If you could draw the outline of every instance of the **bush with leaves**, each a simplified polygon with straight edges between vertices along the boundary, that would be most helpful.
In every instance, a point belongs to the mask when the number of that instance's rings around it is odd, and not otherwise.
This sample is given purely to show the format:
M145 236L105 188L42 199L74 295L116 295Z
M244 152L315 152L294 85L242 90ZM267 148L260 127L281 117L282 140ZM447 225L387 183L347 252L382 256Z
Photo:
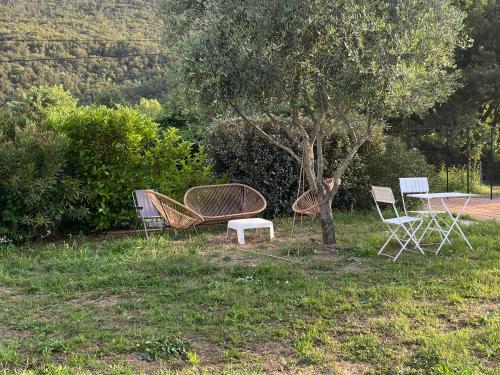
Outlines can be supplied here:
M296 161L289 155L280 151L277 146L271 144L261 137L253 128L246 125L239 119L219 119L207 131L205 142L208 154L214 166L215 173L222 175L226 174L230 181L244 183L260 191L266 199L268 204L265 214L271 217L289 213L291 209L291 203L297 194L299 167Z
M61 126L70 139L69 163L72 173L90 188L93 198L90 205L91 218L88 224L99 229L105 229L127 225L135 215L131 199L131 192L135 189L154 188L174 198L180 199L185 190L193 185L206 183L211 175L211 168L205 164L205 154L202 148L195 152L192 143L182 140L176 128L169 128L162 131L152 119L137 109L125 107L110 108L103 106L88 106L78 108L65 118Z
M291 206L297 196L299 171L300 167L296 161L263 138L252 128L239 119L222 119L215 122L208 130L205 142L208 154L214 166L214 171L219 174L227 173L229 181L246 183L260 191L268 201L268 208L265 213L270 216L287 215L291 213ZM385 135L381 131L377 131L371 140L363 146L344 176L342 186L334 201L334 207L339 209L354 208L365 209L371 207L370 184L391 186L396 194L399 189L398 178L406 176L428 176L434 182L435 169L427 164L423 155L414 149L410 150L397 138ZM347 151L348 143L346 134L336 133L327 140L324 151L326 156L325 173L339 163ZM264 129L283 142L287 141L285 135L272 132L271 126L263 121Z
M432 185L436 180L436 170L426 162L425 157L416 149L407 149L406 145L397 137L385 135L381 130L377 130L370 141L366 143L355 157L353 163L346 172L343 178L343 184L334 201L334 207L339 208L353 208L366 209L372 206L372 197L370 191L370 185L388 186L392 188L395 195L399 201L399 177L416 177L425 176L429 178ZM339 163L343 155L347 152L346 137L340 134L335 134L327 145L328 165Z
M63 222L84 220L90 214L84 205L88 200L87 190L83 188L78 180L65 173L66 165L65 156L70 145L66 136L48 127L42 122L23 121L17 122L10 112L3 112L0 126L0 236L4 236L9 240L17 243L28 239L41 238L51 234L59 228Z

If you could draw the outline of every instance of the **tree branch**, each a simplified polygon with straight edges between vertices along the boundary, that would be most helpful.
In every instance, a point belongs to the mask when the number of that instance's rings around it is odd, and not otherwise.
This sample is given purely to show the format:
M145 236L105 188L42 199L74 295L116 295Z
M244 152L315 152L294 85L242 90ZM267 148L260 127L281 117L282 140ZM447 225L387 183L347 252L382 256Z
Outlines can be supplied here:
M334 107L334 108L338 113L340 116L342 120L347 126L349 130L350 135L352 139L352 144L356 144L358 140L358 135L357 135L355 130L351 123L349 122L345 116L346 115L335 106Z
M316 181L316 185L318 185L322 183L323 177L324 161L323 150L323 144L322 146L323 139L323 135L320 134L317 139L317 164Z
M304 139L302 143L303 161L304 165L303 166L304 171L308 181L310 189L313 195L316 195L318 188L316 182L317 179L315 175L314 164L314 153L312 145L309 143L308 139Z
M301 162L301 159L293 150L272 138L271 136L261 129L258 125L251 121L241 112L237 106L230 102L229 104L242 119L248 124L254 128L271 143L287 152L288 153L299 163Z
M486 120L491 114L495 109L494 101L488 103L488 107L485 112L484 112L482 116L480 116L480 121L482 122L486 121Z
M304 138L309 138L309 135L308 135L306 130L299 120L299 113L297 107L296 107L292 105L291 111L292 113L292 120L291 122L293 127L297 128Z
M285 126L283 128L291 140L297 144L300 145L300 141L298 137L293 133L289 127ZM271 121L272 122L278 127L280 127L280 123L279 122L272 114L267 111L264 111L265 113Z
M373 127L373 117L371 113L368 115L367 128L367 132L360 138L358 140L351 148L348 154L341 164L336 169L333 174L332 189L336 185L340 185L341 178L343 174L352 161L359 149L370 137L372 133Z

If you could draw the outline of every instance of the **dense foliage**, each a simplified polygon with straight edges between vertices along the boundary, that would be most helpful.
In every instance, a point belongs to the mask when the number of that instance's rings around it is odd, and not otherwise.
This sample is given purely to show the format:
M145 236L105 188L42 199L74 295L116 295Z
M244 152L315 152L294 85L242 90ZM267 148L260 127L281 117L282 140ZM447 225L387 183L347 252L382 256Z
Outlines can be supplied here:
M490 130L493 126L493 149L500 150L500 132L497 125L500 121L500 91L497 86L500 79L500 46L497 39L500 34L500 3L496 0L455 1L467 14L465 21L467 31L471 38L471 44L468 49L457 51L457 65L461 70L460 85L455 93L444 103L437 106L422 117L415 116L409 121L394 120L394 133L403 134L408 143L433 152L429 160L437 165L447 162L451 164L464 165L469 157L474 165L478 161L489 162L490 152Z
M297 198L300 166L290 155L281 152L277 146L271 144L258 134L254 128L247 126L241 119L225 119L216 121L208 130L206 141L207 151L216 172L220 174L226 173L231 181L238 181L255 187L264 194L268 203L266 214L270 216L286 215L290 214L293 201ZM345 173L342 186L335 198L333 206L337 209L355 208L364 209L371 207L370 185L391 186L395 191L399 191L398 178L404 176L427 176L432 180L436 173L434 168L427 164L422 154L415 149L408 150L400 140L391 136L383 135L381 131L377 131L373 138L362 147ZM325 156L325 177L334 165L339 163L348 145L347 136L337 132L326 141ZM285 141L287 135L274 132L273 136ZM262 127L267 130L273 126L265 122Z
M299 169L298 164L290 155L281 152L277 146L271 144L257 134L256 130L248 126L239 119L223 119L215 121L208 129L205 141L208 155L216 173L220 175L227 174L230 181L243 183L255 188L263 194L268 203L265 215L274 216L290 213L293 199L296 195Z
M391 187L399 201L399 177L425 176L430 179L431 187L435 189L437 181L435 168L427 163L423 154L415 148L408 149L404 143L397 137L385 135L379 129L368 142L364 144L359 153L355 156L352 164L345 172L342 185L334 201L334 208L357 208L365 209L371 207L374 202L370 192L370 185L387 186ZM348 145L348 141L344 135L338 133L333 135L326 148L327 162L326 170L331 170L333 165L340 163Z
M138 110L126 107L110 108L102 106L88 106L79 108L66 117L62 126L70 140L69 166L73 174L89 187L94 195L89 207L93 214L90 224L101 229L119 226L128 221L134 214L131 202L131 193L133 189L154 188L175 198L180 198L185 190L192 185L206 182L210 176L210 168L206 167L203 149L193 153L192 144L182 140L174 127L161 132L157 124Z
M150 117L160 109L157 102L144 100L135 108L120 106L113 108L97 105L77 107L75 99L60 86L36 88L24 93L7 105L1 113L0 130L0 235L15 241L46 236L58 230L65 231L97 228L106 229L129 225L136 216L130 193L135 189L154 188L179 200L189 187L207 182L211 176L211 168L207 165L203 147L194 148L193 143L184 140L176 128L163 128Z
M88 190L82 187L82 183L67 172L66 155L69 149L69 141L65 135L51 128L47 123L52 109L71 107L74 104L70 97L59 88L52 89L34 89L24 94L0 113L0 236L18 242L31 238L39 238L49 235L64 222L84 220L90 215L86 205L89 199Z
M141 97L161 97L166 90L167 58L163 55L156 55L164 52L158 45L157 20L153 2L141 0L101 0L72 1L58 0L31 1L27 0L1 0L0 5L0 48L1 60L11 62L0 64L0 103L5 103L24 90L36 85L46 85L61 84L84 102L102 100L116 92L126 100L134 103ZM89 58L86 56L117 56L125 56L121 58ZM55 58L64 60L49 60Z

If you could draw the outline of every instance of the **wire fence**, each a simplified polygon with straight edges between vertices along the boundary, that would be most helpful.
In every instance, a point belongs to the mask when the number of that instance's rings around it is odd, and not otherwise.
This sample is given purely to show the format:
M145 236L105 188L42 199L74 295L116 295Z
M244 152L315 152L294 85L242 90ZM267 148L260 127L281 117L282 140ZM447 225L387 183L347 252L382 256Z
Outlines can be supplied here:
M435 166L437 173L435 184L437 189L444 191L462 191L487 196L491 199L500 198L500 156L498 146L498 129L491 127L483 134L477 134L477 130L473 137L472 130L447 127L439 128L431 128L415 126L408 126L399 134L409 148L416 148L423 154L429 164Z

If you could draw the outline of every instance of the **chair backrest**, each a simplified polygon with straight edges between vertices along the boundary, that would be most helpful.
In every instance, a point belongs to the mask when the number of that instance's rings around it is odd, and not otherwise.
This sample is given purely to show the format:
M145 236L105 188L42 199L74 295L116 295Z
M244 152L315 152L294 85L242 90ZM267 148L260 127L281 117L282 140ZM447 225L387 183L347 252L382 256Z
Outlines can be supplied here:
M429 193L429 185L427 177L410 177L408 178L399 178L401 196L404 212L408 215L405 199L405 194L416 193Z
M210 185L193 187L186 192L184 196L184 202L185 206L200 215L206 221L215 221L224 220L228 218L249 217L254 216L263 211L267 205L265 198L256 190L244 184L232 183L230 184Z
M195 212L178 202L170 198L155 191L147 190L146 195L157 209L166 222L174 229L179 230L183 230L191 228L196 225L200 224L204 222L203 218Z
M429 185L427 177L411 177L409 178L400 178L399 180L400 186L400 190L402 194L413 193L429 193Z
M308 215L313 217L320 213L319 205L316 199L312 194L311 190L307 190L301 195L296 199L292 206L292 210L296 213L303 215ZM334 178L330 178L323 181L326 184L331 184Z
M372 194L376 202L380 202L384 203L395 204L395 199L391 188L389 187L372 186Z
M372 186L371 192L373 197L375 201L377 210L382 220L384 220L384 217L378 203L384 203L391 204L396 215L396 217L400 217L396 207L395 202L395 198L392 189L389 187Z
M134 190L132 194L134 202L135 208L142 207L142 209L137 209L138 215L141 218L147 219L150 218L157 218L162 217L158 211L147 196L146 193L147 190ZM156 191L155 189L151 191Z

